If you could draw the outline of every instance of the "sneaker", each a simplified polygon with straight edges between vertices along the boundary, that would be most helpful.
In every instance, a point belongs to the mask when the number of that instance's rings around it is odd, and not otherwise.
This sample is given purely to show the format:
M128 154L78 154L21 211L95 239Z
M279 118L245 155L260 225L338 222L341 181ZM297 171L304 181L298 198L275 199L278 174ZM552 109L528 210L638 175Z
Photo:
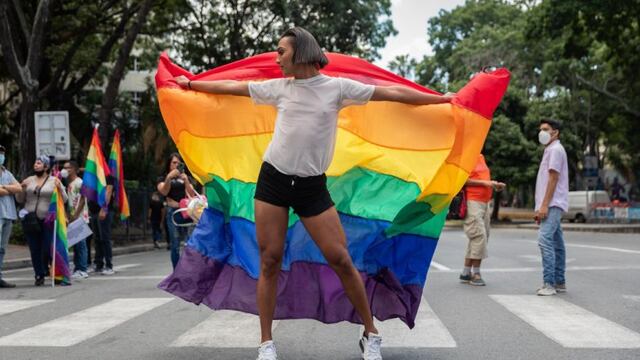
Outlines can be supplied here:
M560 284L556 284L555 286L555 289L557 293L565 293L567 291L566 284L564 283Z
M107 276L116 274L115 273L115 271L111 268L105 267L101 272L102 275L107 275Z
M71 274L72 279L82 279L84 278L82 274L83 272L79 270L75 270L77 271L74 271L72 275Z
M16 285L11 283L9 283L2 279L0 279L0 288L12 288L16 287Z
M382 338L380 335L373 333L369 333L368 337L362 336L359 343L362 354L362 359L367 360L382 360L381 351L381 346Z
M461 283L468 283L470 282L472 278L471 274L463 275L465 274L460 274L459 279Z
M266 341L261 344L258 351L259 351L258 356L256 360L277 360L277 358L276 349L274 344L273 341Z
M469 283L470 285L479 286L485 286L486 284L479 273L475 273Z
M542 287L537 290L537 295L540 296L547 296L556 295L557 293L555 288L553 285L545 283Z

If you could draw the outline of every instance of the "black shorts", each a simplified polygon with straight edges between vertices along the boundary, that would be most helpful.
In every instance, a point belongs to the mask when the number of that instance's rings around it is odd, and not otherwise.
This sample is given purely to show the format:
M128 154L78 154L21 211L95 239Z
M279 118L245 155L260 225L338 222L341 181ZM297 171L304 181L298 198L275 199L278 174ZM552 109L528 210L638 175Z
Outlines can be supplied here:
M334 204L331 198L326 185L326 174L316 176L302 177L283 174L270 164L264 161L260 170L254 198L276 206L285 207L292 207L295 213L301 217L309 217L317 215L332 207Z

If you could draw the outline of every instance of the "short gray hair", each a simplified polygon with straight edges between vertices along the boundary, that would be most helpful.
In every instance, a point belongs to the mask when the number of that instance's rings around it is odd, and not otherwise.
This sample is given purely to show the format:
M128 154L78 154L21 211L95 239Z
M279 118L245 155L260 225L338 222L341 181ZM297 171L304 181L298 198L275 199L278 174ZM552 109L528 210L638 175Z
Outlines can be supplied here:
M293 42L292 42L294 50L293 61L294 64L306 64L317 65L320 69L327 65L329 61L313 35L302 27L294 27L287 30L281 35L280 39L287 37L293 37Z

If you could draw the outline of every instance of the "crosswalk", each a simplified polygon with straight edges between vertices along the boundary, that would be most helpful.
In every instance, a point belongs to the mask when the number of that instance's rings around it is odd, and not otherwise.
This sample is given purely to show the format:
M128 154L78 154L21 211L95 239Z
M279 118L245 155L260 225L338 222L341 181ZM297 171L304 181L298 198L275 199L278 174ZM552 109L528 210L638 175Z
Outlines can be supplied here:
M520 321L522 325L538 332L564 348L613 349L640 349L640 326L633 329L628 328L559 297L538 297L534 295L502 295L496 294L487 296L511 315L514 321ZM162 306L178 299L168 297L153 298L118 298L107 301L0 337L0 347L68 347L77 345L133 320L144 314L156 311ZM257 316L233 311L214 311L204 320L187 329L165 346L172 347L235 348L254 348L259 337L259 321ZM458 348L455 337L428 303L424 299L419 309L415 328L411 331L397 319L378 323L378 328L385 338L384 347L389 348ZM15 316L17 312L55 305L56 299L35 300L0 300L0 326L5 316ZM640 295L623 295L620 300L627 302L631 309L639 307ZM361 333L362 327L353 325L354 338ZM275 321L273 326L275 335L283 322ZM54 336L42 336L42 334L57 334Z

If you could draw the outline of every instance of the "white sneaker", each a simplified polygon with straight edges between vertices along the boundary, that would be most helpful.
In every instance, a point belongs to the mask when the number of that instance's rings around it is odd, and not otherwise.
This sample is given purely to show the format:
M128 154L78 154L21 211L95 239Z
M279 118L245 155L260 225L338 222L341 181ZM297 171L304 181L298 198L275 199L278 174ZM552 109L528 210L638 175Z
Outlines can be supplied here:
M72 275L71 274L72 279L82 279L84 278L82 274L83 272L79 270L75 270L77 271L74 271Z
M259 352L258 356L256 360L277 360L277 358L276 349L274 344L273 341L266 341L261 344L259 348Z
M89 277L89 274L88 273L84 271L80 271L82 278L85 279Z
M537 290L537 295L540 296L550 296L558 294L554 286L550 284L545 283L542 287Z
M106 267L102 270L101 274L104 275L114 275L115 273L115 272L112 268L108 268Z
M382 338L380 335L373 333L369 333L368 338L363 335L360 341L360 346L362 353L362 358L365 360L382 360L381 351L381 346Z

